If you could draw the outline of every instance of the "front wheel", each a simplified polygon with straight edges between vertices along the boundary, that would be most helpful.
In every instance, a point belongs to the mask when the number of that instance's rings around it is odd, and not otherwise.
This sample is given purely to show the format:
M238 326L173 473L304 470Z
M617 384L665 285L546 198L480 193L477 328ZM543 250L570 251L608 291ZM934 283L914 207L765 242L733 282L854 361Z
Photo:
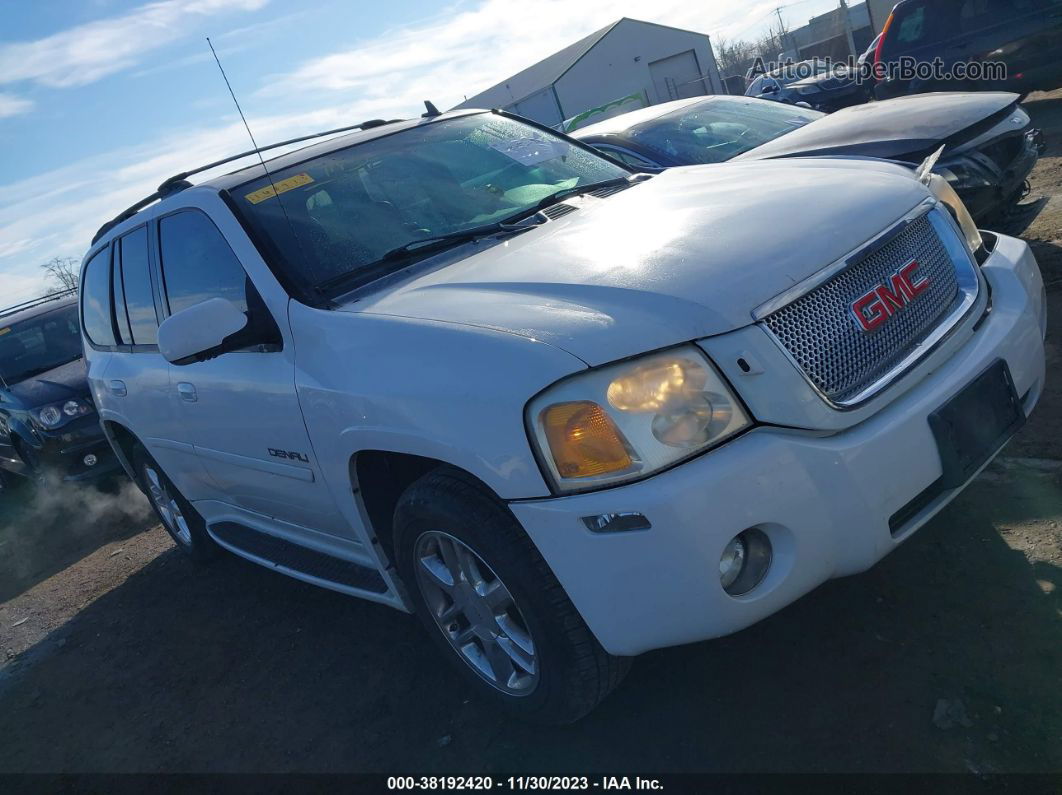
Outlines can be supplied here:
M456 470L444 468L429 473L410 486L402 496L395 512L395 542L397 563L410 592L419 618L440 648L481 695L522 716L540 723L571 723L588 713L618 685L629 668L630 659L609 655L595 639L541 555L503 503L473 479Z

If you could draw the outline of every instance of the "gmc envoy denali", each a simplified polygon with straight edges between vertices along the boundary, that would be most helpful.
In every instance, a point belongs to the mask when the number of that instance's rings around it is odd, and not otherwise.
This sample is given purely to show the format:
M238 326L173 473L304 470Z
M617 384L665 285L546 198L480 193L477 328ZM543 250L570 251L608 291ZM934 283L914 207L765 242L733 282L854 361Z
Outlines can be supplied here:
M732 633L777 611L828 579L865 570L904 541L959 492L1022 425L1044 388L1045 298L1039 269L1025 242L977 230L960 200L940 177L879 161L816 159L733 163L639 175L575 141L501 112L434 112L416 120L365 123L353 131L192 186L184 172L101 228L84 260L81 314L90 382L105 433L180 548L202 560L221 548L302 580L414 612L469 682L506 707L539 721L572 722L616 687L634 654Z

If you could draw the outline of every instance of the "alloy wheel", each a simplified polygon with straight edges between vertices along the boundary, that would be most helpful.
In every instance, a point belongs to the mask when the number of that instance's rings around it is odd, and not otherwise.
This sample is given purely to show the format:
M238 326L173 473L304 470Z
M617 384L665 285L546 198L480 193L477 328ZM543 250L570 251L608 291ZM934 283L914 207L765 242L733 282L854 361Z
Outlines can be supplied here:
M192 543L191 529L177 501L171 493L165 480L152 465L144 465L143 469L146 484L148 488L149 496L166 526L180 541L187 545Z
M508 695L525 696L533 691L539 679L538 662L531 633L510 591L486 562L464 542L445 532L428 530L418 538L414 549L416 576L421 593L439 629L460 657L485 681Z

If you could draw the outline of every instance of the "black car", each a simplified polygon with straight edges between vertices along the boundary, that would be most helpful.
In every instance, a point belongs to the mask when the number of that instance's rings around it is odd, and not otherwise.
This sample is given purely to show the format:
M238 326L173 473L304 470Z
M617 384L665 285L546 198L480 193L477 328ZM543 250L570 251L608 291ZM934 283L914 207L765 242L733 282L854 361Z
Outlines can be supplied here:
M849 156L882 158L916 165L942 145L946 148L935 168L959 194L976 220L982 221L1018 201L1027 193L1027 178L1043 148L1043 135L1031 126L1029 115L1017 104L1017 96L1010 93L941 93L906 97L850 107L829 115L809 109L750 98L726 96L700 97L660 104L617 116L573 132L573 136L636 168L707 164L739 159L759 159L805 156Z
M894 8L883 28L874 56L875 69L882 71L888 65L900 65L902 59L928 64L939 58L947 79L941 79L936 74L881 76L874 92L879 99L909 94L936 91L1008 90L1022 95L1035 90L1050 90L1062 86L1062 0L902 0ZM1001 78L957 75L954 65L998 61L1006 66L1006 75Z
M785 66L755 78L745 92L745 96L791 104L801 103L819 111L830 112L866 102L868 98L859 77L858 70L843 64L831 64L821 61L804 61Z
M104 435L88 388L79 323L77 298L70 292L0 311L0 485L11 482L12 475L36 478L55 470L63 479L79 481L93 479L118 471L118 464Z

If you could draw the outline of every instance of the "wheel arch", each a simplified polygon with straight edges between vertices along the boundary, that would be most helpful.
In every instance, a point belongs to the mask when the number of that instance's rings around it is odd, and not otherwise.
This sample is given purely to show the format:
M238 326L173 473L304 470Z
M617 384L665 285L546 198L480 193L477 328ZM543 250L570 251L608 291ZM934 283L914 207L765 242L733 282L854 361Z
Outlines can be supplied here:
M134 483L140 484L133 467L133 451L136 445L145 446L129 428L117 421L104 419L101 423L105 436L126 473Z
M363 510L370 536L386 557L389 564L394 566L395 556L393 537L394 511L401 496L411 484L429 472L443 467L459 473L502 501L491 487L466 469L436 458L382 449L367 449L354 454L349 460L349 473L352 490Z

